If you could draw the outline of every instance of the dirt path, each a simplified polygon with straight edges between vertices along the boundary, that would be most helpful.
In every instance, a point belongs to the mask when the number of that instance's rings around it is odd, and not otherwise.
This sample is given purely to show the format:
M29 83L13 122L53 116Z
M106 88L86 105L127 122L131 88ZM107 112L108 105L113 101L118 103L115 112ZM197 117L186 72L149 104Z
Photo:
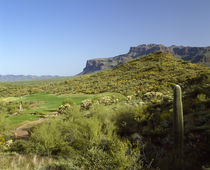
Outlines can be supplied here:
M45 121L52 117L56 116L58 114L56 112L48 114L45 118L42 118L36 121L30 122L23 125L22 125L14 130L15 138L18 139L25 139L25 140L29 138L30 136L30 134L28 130L32 127L38 124L40 124Z

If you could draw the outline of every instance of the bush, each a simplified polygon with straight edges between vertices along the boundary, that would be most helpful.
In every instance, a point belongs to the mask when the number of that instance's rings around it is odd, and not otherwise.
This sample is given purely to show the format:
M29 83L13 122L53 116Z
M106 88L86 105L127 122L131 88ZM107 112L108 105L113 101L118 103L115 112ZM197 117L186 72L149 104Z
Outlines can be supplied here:
M31 141L41 146L43 146L42 150L43 148L45 152L42 151L44 155L45 154L48 155L48 156L53 154L55 155L61 151L63 146L67 145L63 139L61 132L59 128L59 124L61 123L63 123L58 120L51 120L46 122L45 122L38 127L33 130L31 137ZM37 148L39 149L41 148Z
M62 105L69 104L71 106L75 105L75 102L70 98L66 98L62 103Z
M20 140L16 140L11 146L9 150L13 152L15 152L23 154L36 153L36 147L37 147L39 146L36 146L40 144L34 145L34 143L30 141Z
M4 132L7 128L8 125L6 119L6 114L4 113L0 113L0 134L4 133Z
M122 136L129 136L134 133L137 132L138 134L139 130L139 123L143 120L144 120L146 116L143 111L144 111L144 107L142 106L134 106L126 105L122 106L124 105L119 105L116 109L116 117L114 118L115 120L115 124L117 129L117 133L121 135Z
M89 99L85 99L87 100L83 100L81 103L81 108L86 110L90 109L90 108L92 105L93 104L91 100Z
M76 105L66 110L66 115L58 116L56 120L51 119L38 126L32 130L32 134L30 140L26 142L22 141L17 141L15 145L13 145L13 151L24 153L33 152L41 155L56 156L60 158L66 159L70 162L63 161L53 164L53 166L49 166L49 168L72 169L93 169L128 169L137 165L141 168L141 161L139 161L140 150L138 148L135 152L128 140L124 140L116 135L115 121L114 120L116 112L114 106L94 105L88 110L79 110L79 106ZM117 109L117 115L122 112L122 108L118 106ZM134 109L135 113L139 112Z

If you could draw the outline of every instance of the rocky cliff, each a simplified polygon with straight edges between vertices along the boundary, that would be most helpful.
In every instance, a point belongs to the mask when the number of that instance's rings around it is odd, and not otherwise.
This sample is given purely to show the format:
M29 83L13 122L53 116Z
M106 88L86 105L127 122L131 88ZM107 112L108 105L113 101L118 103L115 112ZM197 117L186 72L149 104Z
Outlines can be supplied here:
M85 74L92 73L97 71L104 70L111 68L128 61L134 59L138 57L142 57L150 53L152 53L158 51L165 51L170 53L176 57L176 58L180 58L186 61L188 61L194 63L202 63L206 65L210 66L210 46L208 47L191 47L177 46L173 45L168 47L163 45L157 44L150 44L148 45L145 44L134 47L131 47L128 53L126 54L108 58L94 59L88 60L86 66L81 74Z

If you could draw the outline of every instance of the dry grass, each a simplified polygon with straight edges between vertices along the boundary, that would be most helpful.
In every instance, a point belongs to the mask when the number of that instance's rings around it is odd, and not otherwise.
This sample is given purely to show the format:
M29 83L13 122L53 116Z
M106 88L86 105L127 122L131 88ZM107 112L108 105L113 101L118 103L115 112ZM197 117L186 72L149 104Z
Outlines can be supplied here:
M47 157L42 157L35 155L26 155L14 154L10 154L0 153L0 170L36 170L45 170L47 166L57 161L54 160L54 159Z

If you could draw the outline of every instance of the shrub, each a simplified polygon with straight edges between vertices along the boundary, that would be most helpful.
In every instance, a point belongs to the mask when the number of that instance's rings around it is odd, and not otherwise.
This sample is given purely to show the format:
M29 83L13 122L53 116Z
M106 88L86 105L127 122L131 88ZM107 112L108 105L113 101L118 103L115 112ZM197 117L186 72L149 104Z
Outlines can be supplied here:
M72 106L76 104L75 103L71 98L66 98L62 103L62 105L64 105L68 104Z
M11 146L9 150L13 152L17 152L23 154L35 153L35 149L36 151L34 143L30 141L20 140L16 140Z
M50 155L54 154L55 155L62 150L61 148L66 144L64 140L63 139L61 132L59 128L59 124L61 123L63 123L58 120L52 120L45 122L38 127L33 130L31 137L31 141L43 147L42 150L44 147L45 152L42 153L48 155Z
M99 100L99 102L100 104L109 105L113 103L113 101L111 97L109 96L105 96L103 97Z
M8 125L6 120L5 117L6 119L6 114L4 113L0 113L0 134L1 134L6 130Z
M90 109L91 105L93 104L91 100L89 99L85 99L87 100L83 100L81 103L81 108L86 110Z
M60 161L47 168L79 169L128 169L137 166L142 167L141 162L139 159L140 153L140 149L134 150L134 149L128 140L121 139L116 133L115 123L114 119L117 111L117 116L123 112L122 106L111 106L113 105L106 106L98 104L100 105L94 105L88 110L79 110L79 106L76 105L67 109L65 115L58 116L56 120L51 119L33 129L31 137L29 141L16 141L12 150L23 153L27 153L31 152L43 155L62 157L64 161ZM140 113L137 108L131 111L134 115L138 115ZM132 108L128 108L127 112Z
M81 170L81 168L75 165L77 161L70 158L66 159L61 158L61 159L58 160L58 161L51 164L45 167L46 170Z
M144 120L146 116L143 111L144 111L144 107L142 106L132 106L128 105L124 106L123 105L119 105L116 109L117 111L115 119L115 126L116 124L118 134L119 134L122 136L126 136L139 131L139 125L140 121Z
M68 104L65 104L58 107L60 108L56 111L61 114L65 113L65 111L71 107L71 105L67 103Z

